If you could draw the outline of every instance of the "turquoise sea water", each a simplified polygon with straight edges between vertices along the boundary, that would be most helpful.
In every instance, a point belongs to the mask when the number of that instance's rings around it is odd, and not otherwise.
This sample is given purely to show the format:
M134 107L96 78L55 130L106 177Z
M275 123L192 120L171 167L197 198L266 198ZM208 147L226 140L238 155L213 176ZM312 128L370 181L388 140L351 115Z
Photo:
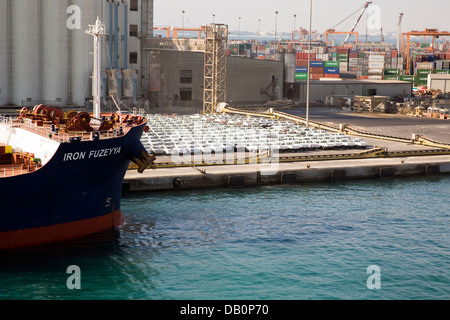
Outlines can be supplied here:
M450 293L450 177L444 177L373 180L269 186L240 189L191 190L179 192L139 193L124 196L122 206L126 224L117 232L99 234L79 241L0 254L0 299L143 299L154 300L193 299L197 300L228 299L296 300L303 299L450 299ZM69 289L66 282L73 273L67 273L67 268L72 265L79 266L79 289ZM379 273L368 272L369 266L378 266ZM369 276L371 284L380 284L379 289L367 287Z

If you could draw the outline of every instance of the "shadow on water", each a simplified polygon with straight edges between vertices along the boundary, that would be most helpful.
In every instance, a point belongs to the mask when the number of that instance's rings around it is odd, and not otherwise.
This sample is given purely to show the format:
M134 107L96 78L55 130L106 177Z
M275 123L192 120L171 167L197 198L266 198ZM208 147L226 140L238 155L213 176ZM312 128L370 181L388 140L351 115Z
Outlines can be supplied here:
M120 230L115 229L105 231L74 239L48 244L24 248L5 250L0 251L0 271L13 270L21 270L25 271L30 268L35 269L50 262L53 263L63 263L67 261L71 261L93 257L108 256L120 253Z

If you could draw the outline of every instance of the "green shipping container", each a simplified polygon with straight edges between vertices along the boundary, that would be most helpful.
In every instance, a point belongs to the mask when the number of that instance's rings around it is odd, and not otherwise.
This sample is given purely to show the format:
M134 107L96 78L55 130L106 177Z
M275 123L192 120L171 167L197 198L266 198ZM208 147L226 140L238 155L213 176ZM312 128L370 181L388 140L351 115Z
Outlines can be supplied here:
M338 61L325 61L325 67L330 68L339 68L340 66L340 62Z
M308 74L306 73L296 73L295 75L295 79L298 80L307 80L308 78Z
M438 74L450 74L450 70L446 69L440 69L438 70L433 70L433 73Z
M412 75L401 75L399 78L400 81L405 81L412 82L416 81L416 77Z
M338 53L337 56L337 60L343 62L347 62L349 58L349 54L343 53Z
M384 74L387 75L396 75L396 76L400 75L400 70L398 69L386 68Z
M384 80L399 80L399 76L395 75L385 75L384 78Z
M431 69L417 69L416 73L418 77L419 76L427 75L433 72L433 70Z

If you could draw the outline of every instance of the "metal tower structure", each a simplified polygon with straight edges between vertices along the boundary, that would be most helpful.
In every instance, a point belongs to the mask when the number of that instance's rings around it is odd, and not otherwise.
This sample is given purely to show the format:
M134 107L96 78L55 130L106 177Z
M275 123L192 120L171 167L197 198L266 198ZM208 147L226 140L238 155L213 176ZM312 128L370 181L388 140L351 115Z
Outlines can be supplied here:
M101 111L101 52L101 42L100 38L106 34L105 28L105 24L97 17L95 25L89 25L89 29L84 32L94 37L94 50L93 55L94 59L93 66L93 88L94 90L93 95L94 99L93 104L93 113L96 122L100 119Z
M210 24L205 27L205 32L206 36L205 41L204 68L204 86L203 109L203 113L215 113L217 104L226 101L226 68L227 58L228 36L228 25L220 24Z

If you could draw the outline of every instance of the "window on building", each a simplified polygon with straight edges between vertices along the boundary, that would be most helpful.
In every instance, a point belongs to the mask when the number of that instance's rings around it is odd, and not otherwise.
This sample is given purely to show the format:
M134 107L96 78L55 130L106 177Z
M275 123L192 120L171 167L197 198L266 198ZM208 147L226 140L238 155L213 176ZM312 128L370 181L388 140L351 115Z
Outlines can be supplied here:
M181 88L180 91L180 100L183 101L191 101L192 99L192 88Z
M138 53L136 52L130 52L129 55L129 63L132 64L137 64L138 62Z
M130 11L138 11L138 0L130 0Z
M130 30L129 33L130 37L137 37L138 35L138 25L132 24L130 24L129 29Z
M192 83L192 70L180 70L180 83Z

